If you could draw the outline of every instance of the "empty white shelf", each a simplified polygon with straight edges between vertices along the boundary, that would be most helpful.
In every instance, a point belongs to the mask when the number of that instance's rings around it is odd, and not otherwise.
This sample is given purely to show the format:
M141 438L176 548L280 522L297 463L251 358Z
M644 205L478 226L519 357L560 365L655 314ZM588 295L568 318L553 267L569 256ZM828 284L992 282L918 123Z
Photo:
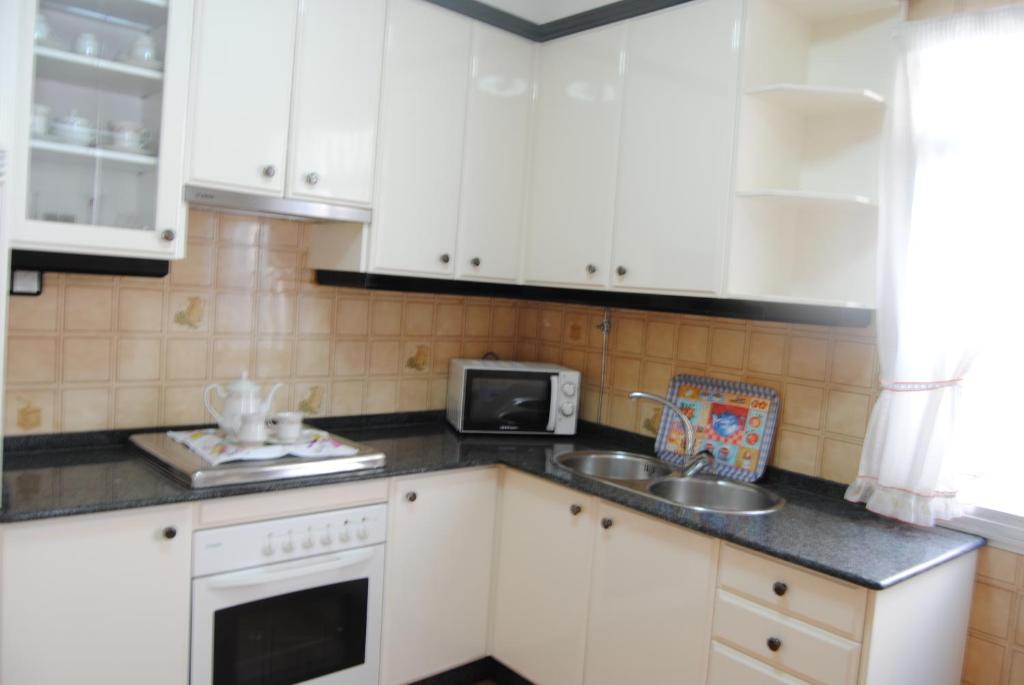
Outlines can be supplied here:
M880 94L868 89L822 86L788 83L780 83L753 88L747 91L747 95L754 96L762 100L780 105L807 115L831 114L856 111L875 110L881 111L885 104L885 100Z
M94 57L87 57L70 52L42 46L35 46L36 64L36 78L42 80L51 80L83 87L91 87L103 91L111 91L130 95L143 96L161 92L163 84L163 74L159 71Z
M779 189L756 189L736 192L737 197L777 202L819 206L831 204L839 207L873 209L877 209L877 205L870 197L854 194L820 192L814 191Z
M29 145L33 151L33 157L48 160L62 160L66 161L77 158L85 161L94 160L100 160L101 164L112 168L141 167L154 167L157 163L157 157L152 155L120 151L109 149L84 146L45 140L32 140Z

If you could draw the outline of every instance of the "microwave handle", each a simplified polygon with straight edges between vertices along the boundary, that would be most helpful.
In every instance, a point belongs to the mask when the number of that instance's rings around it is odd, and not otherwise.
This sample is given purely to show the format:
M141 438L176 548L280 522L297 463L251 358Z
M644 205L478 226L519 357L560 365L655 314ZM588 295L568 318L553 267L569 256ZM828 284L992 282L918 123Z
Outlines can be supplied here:
M550 432L554 431L555 427L557 411L558 400L559 378L557 374L550 375L551 391L551 398L549 406L549 413L546 431Z
M268 570L264 567L231 574L223 578L211 580L208 586L213 589L240 588L267 584L312 574L344 568L362 563L370 559L376 553L373 547L351 550L331 555L324 561L320 558L313 559L311 563L292 565L284 570Z

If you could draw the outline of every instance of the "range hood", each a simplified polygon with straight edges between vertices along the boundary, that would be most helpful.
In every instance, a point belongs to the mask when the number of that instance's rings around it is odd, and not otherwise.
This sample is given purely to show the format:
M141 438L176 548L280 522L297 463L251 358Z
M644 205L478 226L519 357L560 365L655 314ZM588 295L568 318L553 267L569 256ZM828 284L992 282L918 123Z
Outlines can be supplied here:
M372 218L372 210L364 207L339 205L310 201L243 193L193 185L185 185L183 195L186 202L193 206L263 215L269 215L308 221L334 222L370 223Z

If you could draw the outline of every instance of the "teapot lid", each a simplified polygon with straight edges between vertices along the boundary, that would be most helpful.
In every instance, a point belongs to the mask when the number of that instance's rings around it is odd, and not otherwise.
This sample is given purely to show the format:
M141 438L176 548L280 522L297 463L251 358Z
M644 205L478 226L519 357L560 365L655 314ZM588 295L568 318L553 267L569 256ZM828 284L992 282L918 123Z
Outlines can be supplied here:
M256 391L260 388L258 385L248 379L248 375L246 371L243 371L240 378L227 385L227 389L231 392L243 392L241 393Z

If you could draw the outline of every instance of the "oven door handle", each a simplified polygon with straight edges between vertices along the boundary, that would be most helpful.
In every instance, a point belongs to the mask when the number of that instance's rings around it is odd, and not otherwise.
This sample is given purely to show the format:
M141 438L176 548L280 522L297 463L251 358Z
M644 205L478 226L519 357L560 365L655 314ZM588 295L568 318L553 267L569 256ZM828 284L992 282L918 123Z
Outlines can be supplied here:
M558 400L559 382L559 378L557 374L550 375L551 391L550 402L548 419L546 429L547 432L553 432L555 428Z
M231 574L224 577L210 580L207 587L214 589L240 588L267 584L328 571L336 570L360 564L372 558L375 553L375 548L369 547L342 552L329 556L326 561L318 557L308 563L294 564L283 570L274 570L270 567L263 567Z

